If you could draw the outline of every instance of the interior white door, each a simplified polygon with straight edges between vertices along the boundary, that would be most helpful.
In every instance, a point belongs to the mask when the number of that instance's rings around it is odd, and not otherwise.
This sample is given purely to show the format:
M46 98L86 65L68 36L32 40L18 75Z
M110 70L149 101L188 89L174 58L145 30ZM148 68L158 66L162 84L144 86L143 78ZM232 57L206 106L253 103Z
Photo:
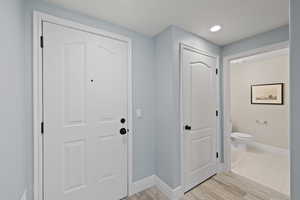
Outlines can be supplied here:
M44 134L44 166L44 194L45 200L116 200L127 196L127 134L121 136L120 129L126 133L127 122L121 123L121 118L128 119L128 82L127 78L128 72L128 43L118 40L47 22L43 22L43 35L44 39L43 58L43 90L44 120L45 127Z
M208 56L188 48L182 48L182 87L183 107L184 141L184 188L186 192L216 173L216 127L217 123L216 110L216 76L215 72L216 66L216 58Z

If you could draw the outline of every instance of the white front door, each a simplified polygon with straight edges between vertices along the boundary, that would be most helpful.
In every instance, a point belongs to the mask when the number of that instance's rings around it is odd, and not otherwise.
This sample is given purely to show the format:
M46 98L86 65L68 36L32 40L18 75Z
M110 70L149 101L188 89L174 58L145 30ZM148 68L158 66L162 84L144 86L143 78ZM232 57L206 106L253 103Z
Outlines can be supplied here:
M128 70L128 43L110 38L46 22L43 22L43 35L44 39L43 58L43 93L44 131L43 160L44 200L116 200L127 196L127 136L126 132L128 116L128 82L127 78ZM126 121L121 123L123 117Z
M184 188L186 192L216 173L216 127L217 123L216 110L216 76L215 72L216 68L216 58L208 56L188 48L182 48L182 86L184 137Z

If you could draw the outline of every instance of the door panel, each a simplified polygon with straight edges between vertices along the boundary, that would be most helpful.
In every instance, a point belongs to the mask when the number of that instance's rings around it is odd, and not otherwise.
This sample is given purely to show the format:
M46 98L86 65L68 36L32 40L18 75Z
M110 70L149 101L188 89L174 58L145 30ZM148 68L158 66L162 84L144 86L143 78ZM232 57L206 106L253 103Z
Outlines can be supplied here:
M211 159L211 137L209 136L205 137L204 137L192 140L191 142L192 146L191 144L192 152L191 150L192 155L191 170L192 171L194 171L203 167L207 165ZM201 155L203 156L199 156L198 152L201 152Z
M43 22L44 45L43 52L43 91L45 132L44 133L44 194L46 200L96 200L100 199L115 200L123 198L127 195L127 135L121 136L119 130L127 126L119 122L122 117L128 119L127 101L128 85L127 75L128 71L128 44L124 42L46 22Z
M186 192L203 181L216 173L216 131L217 119L215 114L216 112L216 80L215 75L216 59L187 48L183 48L182 57L182 78L183 76L182 84L183 92L182 90L183 98L183 119L184 125L191 126L190 130L184 130L185 150L184 148L185 154L184 188Z
M64 56L63 72L64 98L64 107L65 125L78 125L83 123L86 121L85 116L85 97L86 89L85 85L86 81L86 62L85 64L86 56L86 48L84 42L78 43L70 43L64 44L64 48L63 52Z
M76 141L66 142L64 145L63 165L64 167L63 172L64 188L64 192L67 193L71 192L75 190L78 190L86 185L86 163L84 162L86 153L85 149L86 141L84 140L80 140ZM72 167L75 166L77 167Z
M192 130L196 130L206 128L210 128L213 124L215 120L215 116L211 117L212 113L211 110L214 109L214 104L212 100L213 96L212 95L213 90L212 83L212 75L211 70L212 72L212 68L203 63L198 63L196 64L190 64L191 70L191 99L191 124Z

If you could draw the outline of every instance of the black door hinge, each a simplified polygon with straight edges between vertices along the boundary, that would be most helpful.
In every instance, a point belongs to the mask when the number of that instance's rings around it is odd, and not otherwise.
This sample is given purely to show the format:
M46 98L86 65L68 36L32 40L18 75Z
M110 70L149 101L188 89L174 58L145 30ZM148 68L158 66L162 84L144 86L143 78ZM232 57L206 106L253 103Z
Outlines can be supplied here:
M218 74L218 69L216 67L216 74Z
M216 112L216 116L219 116L219 113L217 109Z
M219 154L220 153L216 152L216 158L219 158Z
M44 122L41 122L41 134L45 133L44 132Z
M44 40L43 36L40 36L40 47L43 48L44 46Z

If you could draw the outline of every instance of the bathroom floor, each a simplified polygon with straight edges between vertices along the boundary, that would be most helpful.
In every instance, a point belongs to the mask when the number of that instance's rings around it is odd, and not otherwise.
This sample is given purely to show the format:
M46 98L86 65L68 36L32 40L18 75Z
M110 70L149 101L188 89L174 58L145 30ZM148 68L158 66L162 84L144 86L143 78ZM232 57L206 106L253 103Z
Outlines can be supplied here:
M284 154L279 154L261 151L254 148L248 148L247 151L242 151L232 148L232 170L233 172L252 180L260 184L264 185L284 194L289 195L290 187L289 162L288 155Z

